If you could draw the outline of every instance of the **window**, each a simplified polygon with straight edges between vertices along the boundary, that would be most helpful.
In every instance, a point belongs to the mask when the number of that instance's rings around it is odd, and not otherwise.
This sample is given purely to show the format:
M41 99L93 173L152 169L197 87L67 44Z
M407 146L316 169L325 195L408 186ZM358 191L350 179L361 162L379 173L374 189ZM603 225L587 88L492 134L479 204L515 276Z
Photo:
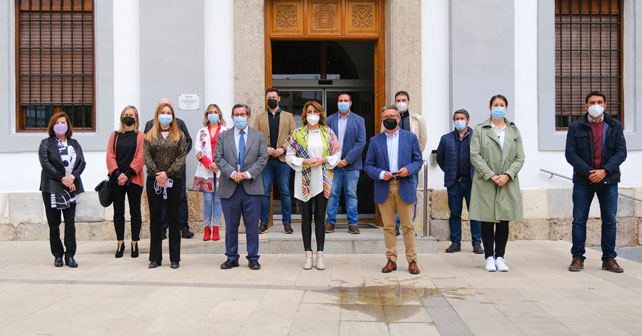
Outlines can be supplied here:
M555 125L557 129L566 129L572 121L578 120L584 113L583 107L585 95L592 90L602 91L607 97L607 113L622 121L622 29L621 0L556 0L555 20Z
M75 130L95 130L94 40L94 17L92 0L16 0L16 58L17 102L17 131L35 131L40 132L46 129L50 116L59 111L68 112Z

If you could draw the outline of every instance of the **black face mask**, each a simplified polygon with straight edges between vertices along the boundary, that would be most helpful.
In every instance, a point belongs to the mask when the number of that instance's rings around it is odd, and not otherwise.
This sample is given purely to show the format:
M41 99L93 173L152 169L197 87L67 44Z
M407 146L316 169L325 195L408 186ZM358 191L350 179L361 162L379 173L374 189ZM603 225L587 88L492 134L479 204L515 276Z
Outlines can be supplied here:
M134 125L135 121L136 120L132 117L131 117L128 116L123 118L123 122L126 126L130 126Z
M392 118L388 118L383 121L383 125L386 129L391 130L395 129L396 126L397 128L397 120Z
M277 107L278 105L278 101L275 99L269 99L268 98L267 103L269 107L269 108L273 109Z

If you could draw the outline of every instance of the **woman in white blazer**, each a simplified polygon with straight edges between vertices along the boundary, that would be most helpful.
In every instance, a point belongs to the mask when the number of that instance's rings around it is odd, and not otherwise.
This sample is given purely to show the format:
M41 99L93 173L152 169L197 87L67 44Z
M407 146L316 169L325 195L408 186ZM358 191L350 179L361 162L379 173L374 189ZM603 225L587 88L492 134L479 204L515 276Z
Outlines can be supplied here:
M211 240L216 241L220 239L219 229L222 212L220 197L217 195L218 181L220 174L219 170L214 161L214 151L217 139L219 134L228 129L225 124L221 110L216 104L210 104L205 111L203 122L204 127L200 129L194 138L196 157L199 163L196 170L193 186L193 190L203 192L203 218L204 232L203 241Z

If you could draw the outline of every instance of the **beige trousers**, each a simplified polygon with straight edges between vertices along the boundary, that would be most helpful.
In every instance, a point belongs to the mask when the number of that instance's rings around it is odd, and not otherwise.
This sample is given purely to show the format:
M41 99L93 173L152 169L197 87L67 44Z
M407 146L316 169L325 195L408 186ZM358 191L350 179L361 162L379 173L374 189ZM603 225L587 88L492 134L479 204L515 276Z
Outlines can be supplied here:
M388 259L396 263L397 259L396 245L397 239L395 233L396 222L395 215L399 214L401 228L403 232L404 245L408 262L417 261L416 250L416 244L414 227L412 222L413 210L413 203L406 203L401 199L399 191L399 180L390 180L389 192L386 201L378 206L381 213L384 227L384 238L387 251L386 255Z

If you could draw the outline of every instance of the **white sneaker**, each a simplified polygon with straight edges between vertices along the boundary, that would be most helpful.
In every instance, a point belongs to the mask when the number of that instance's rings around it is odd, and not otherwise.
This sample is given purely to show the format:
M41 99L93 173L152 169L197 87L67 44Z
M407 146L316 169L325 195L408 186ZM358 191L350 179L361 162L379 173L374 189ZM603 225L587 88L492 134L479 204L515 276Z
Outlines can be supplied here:
M497 271L502 272L507 272L509 269L507 265L506 266L505 261L503 257L497 257L495 261L495 264Z
M303 265L303 269L306 270L310 270L312 267L313 259L312 261L313 256L312 251L306 251L305 254L305 261Z
M497 271L495 258L492 256L491 256L486 259L486 261L485 270L489 272L493 272Z
M324 270L326 266L325 265L323 258L324 252L322 251L317 251L316 258L316 262L315 266L317 270Z

